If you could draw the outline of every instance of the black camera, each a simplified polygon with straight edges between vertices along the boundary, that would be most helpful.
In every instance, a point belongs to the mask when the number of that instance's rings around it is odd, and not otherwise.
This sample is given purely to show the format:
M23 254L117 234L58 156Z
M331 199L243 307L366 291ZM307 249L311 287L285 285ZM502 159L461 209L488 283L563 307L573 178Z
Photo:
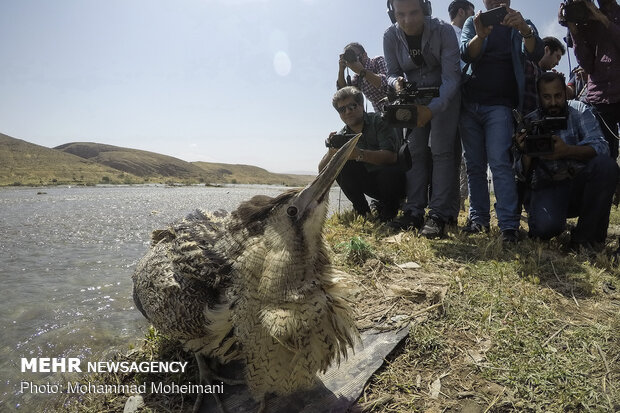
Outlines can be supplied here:
M417 87L416 82L409 82L405 81L403 89L398 93L390 89L387 94L387 98L390 103L385 105L382 113L382 117L391 127L412 128L417 127L417 109L416 104L428 104L432 98L439 96L439 87Z
M347 49L346 49L343 55L344 60L349 63L353 63L358 61L359 60L359 56L358 55L353 48L349 48Z
M568 129L566 116L545 116L539 120L523 120L517 110L513 110L513 114L517 123L517 133L521 133L525 130L526 134L524 141L523 153L529 156L534 157L549 155L554 152L554 143L552 135L555 131Z
M356 136L358 135L355 134L335 134L327 138L325 142L326 147L331 148L339 149L351 139Z
M481 13L480 18L482 24L486 27L500 24L504 19L508 12L506 6L501 6Z
M562 15L562 19L559 24L565 25L569 22L573 23L582 24L587 23L591 15L591 13L585 2L591 0L580 1L570 0L565 0Z

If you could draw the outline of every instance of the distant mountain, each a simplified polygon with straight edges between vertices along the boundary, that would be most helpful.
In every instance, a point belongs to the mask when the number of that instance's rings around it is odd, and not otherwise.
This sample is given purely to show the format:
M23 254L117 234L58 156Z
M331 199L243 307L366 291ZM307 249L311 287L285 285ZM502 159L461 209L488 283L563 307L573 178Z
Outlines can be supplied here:
M205 174L202 169L188 162L169 156L141 150L120 147L97 143L81 142L63 144L54 148L58 150L78 156L85 159L145 178L175 178L183 180L195 180L204 182Z
M207 172L211 178L211 182L232 182L233 179L236 183L257 184L267 184L293 186L304 186L313 180L315 176L311 175L280 174L272 173L264 169L254 166L247 165L200 162L191 162L195 165Z
M191 163L169 156L146 151L90 142L77 142L64 144L52 149L0 134L0 186L13 185L86 184L111 183L208 183L271 184L291 186L304 186L315 177L311 175L275 174L255 166L200 162Z
M135 183L144 182L141 178L73 155L0 134L0 185L36 185L114 183Z

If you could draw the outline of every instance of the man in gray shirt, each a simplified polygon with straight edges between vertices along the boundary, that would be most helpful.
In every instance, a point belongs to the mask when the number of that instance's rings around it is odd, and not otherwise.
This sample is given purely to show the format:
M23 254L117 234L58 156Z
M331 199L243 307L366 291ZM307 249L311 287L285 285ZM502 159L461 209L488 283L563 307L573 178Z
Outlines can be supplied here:
M460 70L458 44L452 26L431 16L430 3L426 0L389 0L395 23L384 33L384 55L388 68L388 84L398 92L405 86L405 82L415 82L418 87L439 87L439 96L417 106L417 126L408 132L408 137L413 166L407 173L407 200L403 208L403 215L391 222L390 227L396 230L419 229L422 236L433 237L443 236L445 223L452 217L452 200L455 192L456 180L455 143L460 104ZM424 215L426 206L430 210L424 224ZM433 187L429 200L429 184Z

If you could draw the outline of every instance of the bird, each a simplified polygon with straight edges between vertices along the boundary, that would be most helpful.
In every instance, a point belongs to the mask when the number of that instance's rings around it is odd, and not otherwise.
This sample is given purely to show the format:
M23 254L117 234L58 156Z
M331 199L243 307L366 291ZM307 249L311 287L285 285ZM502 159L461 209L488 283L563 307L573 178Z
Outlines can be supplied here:
M329 191L338 174L349 158L361 133L340 148L316 178L304 188L288 190L275 197L258 195L242 203L231 214L224 217L201 210L197 210L165 229L152 231L150 248L139 262L132 276L134 301L137 308L159 332L179 341L186 350L194 353L198 363L200 384L207 384L220 375L212 365L225 366L232 361L240 361L244 368L243 381L258 404L258 412L266 410L266 399L270 394L283 395L310 388L317 384L317 373L326 371L332 363L340 363L359 339L352 310L346 297L347 285L345 277L331 266L329 249L322 233L327 214ZM194 405L194 412L199 411L203 398L199 395ZM215 397L220 409L224 410L222 403Z

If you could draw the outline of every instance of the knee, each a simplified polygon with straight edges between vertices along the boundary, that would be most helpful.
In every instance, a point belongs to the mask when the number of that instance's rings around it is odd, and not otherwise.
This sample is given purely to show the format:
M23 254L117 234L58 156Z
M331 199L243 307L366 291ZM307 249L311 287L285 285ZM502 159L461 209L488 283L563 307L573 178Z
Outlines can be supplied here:
M617 179L618 175L618 166L613 158L607 155L600 155L600 154L595 157L589 161L589 166L593 173L594 178L598 180L600 179L611 180L615 183Z
M529 222L529 234L531 237L546 240L550 239L562 233L565 228L565 221L551 215L545 209L535 214L530 213Z

